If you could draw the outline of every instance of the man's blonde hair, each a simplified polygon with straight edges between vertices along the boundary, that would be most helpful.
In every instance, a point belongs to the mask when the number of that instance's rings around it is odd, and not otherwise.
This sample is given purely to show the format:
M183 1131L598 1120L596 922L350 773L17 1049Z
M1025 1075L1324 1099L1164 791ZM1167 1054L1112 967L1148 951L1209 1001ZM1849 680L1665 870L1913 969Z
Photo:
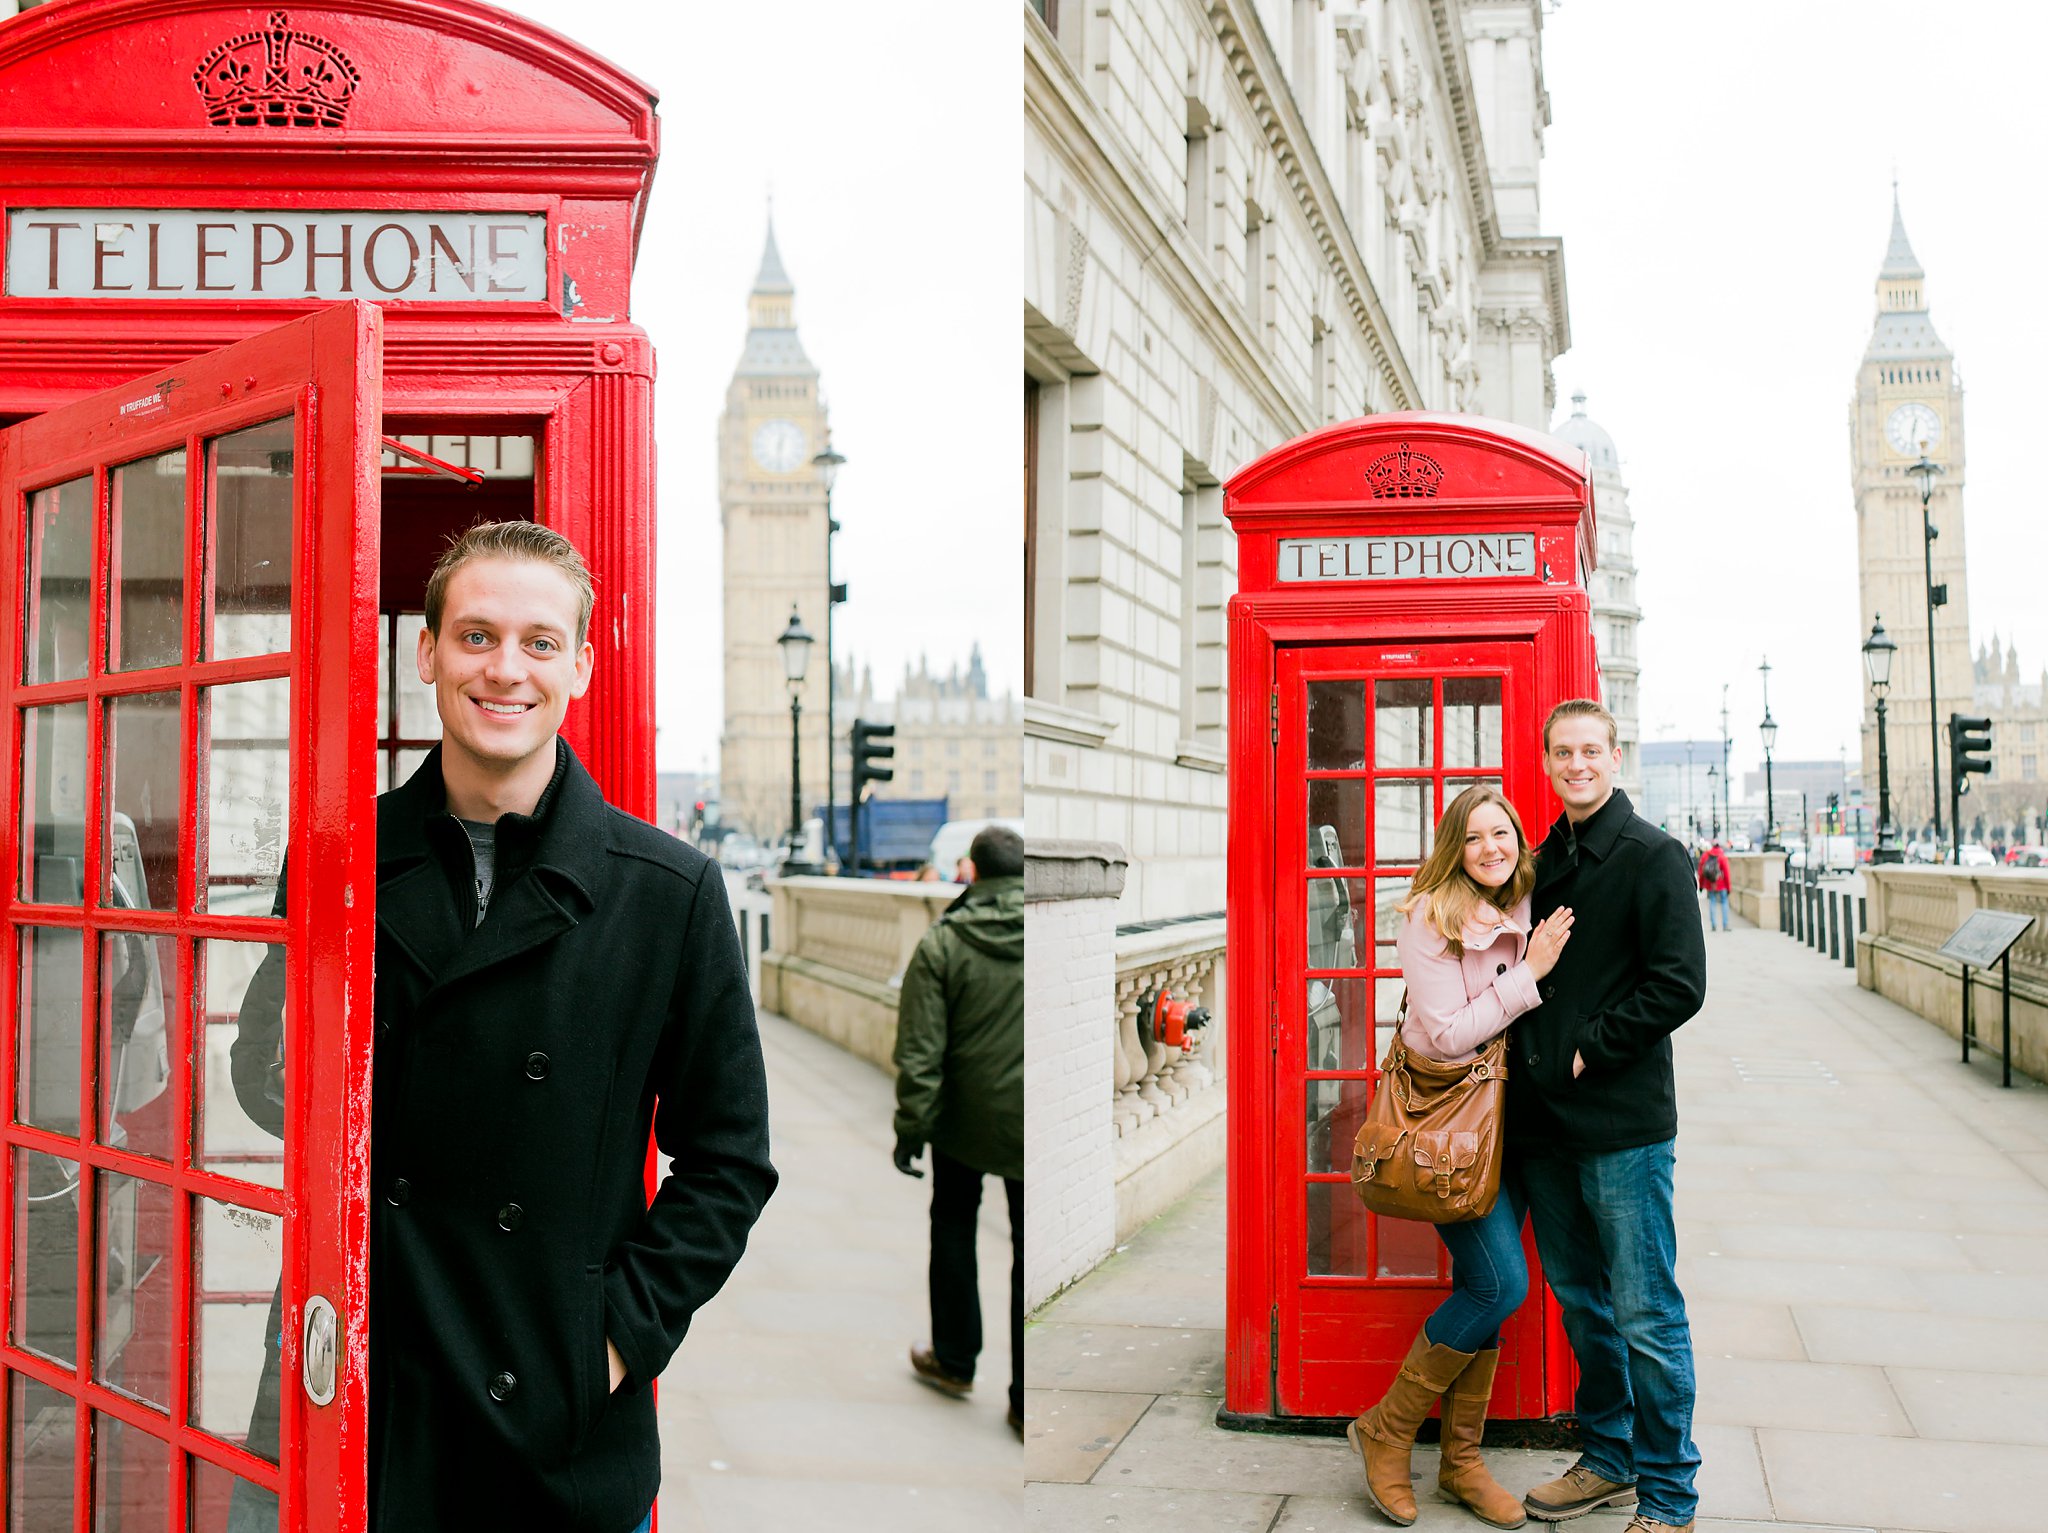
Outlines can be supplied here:
M1618 731L1614 717L1597 701L1582 698L1565 700L1554 707L1546 719L1542 733L1543 746L1546 752L1549 748L1551 731L1554 724L1566 718L1589 717L1604 723L1608 734L1610 750L1618 749Z
M527 520L508 520L474 525L453 542L440 557L428 581L424 601L425 627L438 638L449 581L462 566L481 557L519 559L551 565L565 575L577 593L578 603L575 642L580 646L586 638L594 603L594 587L587 565L571 541L555 530Z

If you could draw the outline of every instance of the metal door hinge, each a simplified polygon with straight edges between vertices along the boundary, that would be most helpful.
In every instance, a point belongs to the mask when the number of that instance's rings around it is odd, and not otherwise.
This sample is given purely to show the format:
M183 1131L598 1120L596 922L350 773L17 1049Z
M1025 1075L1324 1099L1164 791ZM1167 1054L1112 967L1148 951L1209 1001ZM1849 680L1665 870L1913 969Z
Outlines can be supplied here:
M1276 688L1270 695L1270 743L1277 745L1279 729L1279 700Z

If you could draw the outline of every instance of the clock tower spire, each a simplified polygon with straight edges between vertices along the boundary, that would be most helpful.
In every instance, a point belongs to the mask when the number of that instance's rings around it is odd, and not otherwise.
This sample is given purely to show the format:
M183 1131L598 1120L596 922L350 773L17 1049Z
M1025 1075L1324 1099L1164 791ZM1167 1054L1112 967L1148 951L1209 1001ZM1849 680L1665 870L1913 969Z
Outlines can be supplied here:
M1922 267L1910 243L1894 183L1891 231L1875 284L1876 311L1850 411L1852 467L1859 563L1860 630L1845 654L1856 655L1879 615L1897 643L1888 702L1887 738L1895 820L1904 839L1914 839L1936 816L1934 734L1949 711L1970 711L1972 687L1963 521L1964 457L1963 395L1952 354L1932 326ZM1920 492L1907 468L1924 454L1939 467L1925 520L1935 531L1931 547L1924 532ZM1858 682L1864 700L1863 757L1866 785L1877 781L1875 714L1868 686ZM1930 650L1927 585L1929 554L1936 595L1947 599L1935 608ZM1947 794L1947 765L1941 760L1941 794ZM1866 809L1874 816L1875 800L1866 792Z
M725 821L770 842L788 829L791 760L790 695L777 642L794 609L814 637L826 634L826 506L822 481L812 461L830 435L818 371L804 351L795 325L795 289L780 252L770 216L760 264L747 300L748 327L719 426L719 471L723 561L724 694L720 792ZM800 691L803 812L825 802L827 688L831 673L824 654L816 653Z

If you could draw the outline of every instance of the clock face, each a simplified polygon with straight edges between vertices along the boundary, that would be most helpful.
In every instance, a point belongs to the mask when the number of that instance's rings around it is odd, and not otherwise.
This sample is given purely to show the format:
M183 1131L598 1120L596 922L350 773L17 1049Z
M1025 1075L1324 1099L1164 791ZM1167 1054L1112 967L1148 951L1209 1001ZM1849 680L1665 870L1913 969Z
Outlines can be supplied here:
M1923 452L1931 452L1941 441L1942 423L1938 414L1926 403L1910 402L1897 406L1887 418L1886 438L1893 451L1903 456L1917 456Z
M757 464L766 471L779 474L792 472L805 460L808 444L803 430L796 422L786 419L771 419L757 428L752 441L752 454Z

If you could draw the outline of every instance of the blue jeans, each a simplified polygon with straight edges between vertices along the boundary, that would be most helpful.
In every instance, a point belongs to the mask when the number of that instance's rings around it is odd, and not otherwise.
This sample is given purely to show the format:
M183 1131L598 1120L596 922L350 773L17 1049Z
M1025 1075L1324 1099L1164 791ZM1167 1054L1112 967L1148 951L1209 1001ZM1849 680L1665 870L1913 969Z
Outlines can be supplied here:
M1729 929L1729 916L1728 891L1724 890L1707 890L1709 923L1711 929L1717 928L1724 931ZM1715 917L1717 912L1719 918L1716 924Z
M1489 1214L1476 1221L1437 1225L1437 1232L1452 1258L1451 1293L1425 1321L1425 1335L1429 1342L1468 1354L1498 1346L1500 1328L1522 1303L1527 1294L1528 1274L1520 1235L1527 1199L1512 1177L1504 1176L1501 1192Z
M1693 1520L1697 1503L1694 1480L1701 1459L1690 1435L1696 1389L1689 1326L1675 1275L1676 1243L1673 1216L1673 1140L1620 1151L1524 1156L1520 1168L1546 1278L1557 1298L1581 1375L1575 1403L1581 1430L1583 1463L1607 1480L1637 1485L1640 1512L1662 1522L1683 1525Z

